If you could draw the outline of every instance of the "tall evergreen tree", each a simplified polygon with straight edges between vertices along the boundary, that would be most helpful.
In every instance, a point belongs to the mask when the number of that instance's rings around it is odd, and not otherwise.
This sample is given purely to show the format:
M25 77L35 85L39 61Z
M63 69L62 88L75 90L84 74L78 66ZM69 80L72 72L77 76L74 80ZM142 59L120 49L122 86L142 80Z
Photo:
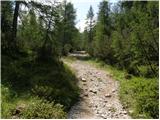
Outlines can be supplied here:
M106 61L107 62L112 62L112 57L111 40L111 27L110 12L109 3L106 1L102 1L99 6L98 18L96 28L96 35L95 40L96 38L95 43L96 47L95 54L96 56Z
M95 25L94 15L92 6L90 6L87 16L86 23L86 28L85 28L87 32L88 36L87 34L88 38L87 36L87 44L85 45L89 46L87 48L87 50L92 56L93 52L93 48L92 44L93 44L94 33L93 29Z

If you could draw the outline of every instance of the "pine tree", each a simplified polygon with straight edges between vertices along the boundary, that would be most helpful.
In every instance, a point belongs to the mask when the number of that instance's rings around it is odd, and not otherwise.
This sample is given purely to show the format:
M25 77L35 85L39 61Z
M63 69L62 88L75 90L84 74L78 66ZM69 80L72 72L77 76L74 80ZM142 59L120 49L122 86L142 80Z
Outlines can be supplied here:
M88 38L87 36L87 47L88 45L87 50L92 56L93 54L93 44L92 46L93 43L94 33L93 29L95 25L94 15L92 6L90 6L87 16L86 23L86 28L85 28L87 32L88 36L87 34Z

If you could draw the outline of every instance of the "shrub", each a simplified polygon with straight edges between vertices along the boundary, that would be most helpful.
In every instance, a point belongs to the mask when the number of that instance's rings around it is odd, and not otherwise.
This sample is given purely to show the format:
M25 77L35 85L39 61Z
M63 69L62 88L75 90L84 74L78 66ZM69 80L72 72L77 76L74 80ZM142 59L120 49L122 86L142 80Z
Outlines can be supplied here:
M78 97L78 88L76 85L76 78L72 72L65 66L60 61L52 60L46 62L42 61L38 61L33 59L26 58L22 58L18 60L11 60L8 58L3 56L3 60L2 69L3 69L2 76L2 83L8 86L19 95L22 94L20 95L27 93L27 92L33 94L49 101L51 101L55 100L55 102L64 105L65 110L67 110L77 101Z
M48 66L47 65L43 66L44 67L37 65L40 67L36 67L35 74L34 72L34 77L30 80L33 82L34 86L32 89L32 93L39 96L41 98L51 101L55 100L55 102L64 105L65 109L68 109L77 101L78 97L78 88L76 85L76 78L70 70L65 66L56 67L52 65Z
M140 72L143 77L153 77L153 73L149 67L150 66L139 66L138 68Z
M130 114L135 118L158 118L159 116L159 102L158 85L158 80L156 79L151 79L139 78L133 77L131 80L127 81L122 81L121 84L120 93L120 97L122 101L125 106L126 107L130 109L128 110L132 110L134 111Z
M73 47L69 44L65 44L64 47L64 49L63 54L66 55L69 53L72 48Z
M159 116L159 95L158 90L159 90L158 86L158 82L156 81L146 81L148 82L144 82L141 86L137 86L137 87L141 87L142 88L140 92L139 91L139 95L137 95L137 99L136 97L137 101L136 108L137 112L141 113L139 114L144 114L148 117L146 118L157 118L158 120Z
M9 88L2 85L1 86L1 95L2 93L1 98L2 102L1 105L1 116L3 119L6 118L10 118L11 116L11 111L10 113L11 108L15 107L15 105L13 103L13 98L15 95L15 93L14 93L8 89Z
M41 119L39 118L48 119L62 119L66 118L66 114L63 109L63 106L59 104L55 104L54 102L50 102L43 100L36 100L36 101L29 103L29 105L20 113L20 117L22 118L33 119Z
M129 74L133 74L134 75L139 76L139 72L136 66L137 66L137 61L132 61L134 62L131 62L129 66L128 65L126 69Z
M30 78L32 73L30 67L31 69L31 60L30 62L29 58L19 58L19 60L14 60L8 57L4 56L2 58L2 84L4 84L12 88L13 90L22 92L23 90L26 91L26 89L30 89L31 85Z

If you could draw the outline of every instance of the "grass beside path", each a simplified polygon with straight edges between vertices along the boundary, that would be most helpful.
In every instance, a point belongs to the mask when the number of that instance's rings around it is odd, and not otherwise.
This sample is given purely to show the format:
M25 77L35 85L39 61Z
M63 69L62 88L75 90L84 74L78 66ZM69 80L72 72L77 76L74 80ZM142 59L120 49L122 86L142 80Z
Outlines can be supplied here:
M72 72L69 67L68 67L61 62L53 59L46 61L39 61L35 59L31 59L28 57L21 58L14 60L7 56L2 56L2 77L1 90L2 94L1 98L2 100L1 117L10 119L14 118L39 119L61 119L67 117L67 113L72 105L78 101L79 93L79 89L76 85L77 80L76 76Z
M94 66L98 68L98 69L102 69L110 73L113 78L114 79L119 81L120 82L120 86L119 95L121 101L123 105L127 110L128 112L132 117L133 118L159 118L159 87L158 78L147 78L141 77L129 76L127 79L127 74L125 71L116 69L116 68L106 64L102 61L93 59L83 61ZM63 59L67 60L65 61L72 62L76 60L76 59L72 57L68 57Z

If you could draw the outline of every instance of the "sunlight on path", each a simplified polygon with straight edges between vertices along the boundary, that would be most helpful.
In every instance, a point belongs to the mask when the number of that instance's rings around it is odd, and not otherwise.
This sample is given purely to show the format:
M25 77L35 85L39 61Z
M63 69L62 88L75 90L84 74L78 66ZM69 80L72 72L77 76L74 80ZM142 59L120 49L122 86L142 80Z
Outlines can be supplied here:
M72 54L69 55L72 56L79 58L71 63L65 60L66 59L63 60L65 64L69 65L72 69L76 71L76 74L79 79L78 84L81 90L79 102L72 107L68 115L68 118L72 119L72 118L76 119L77 118L99 118L103 119L110 118L119 118L124 119L131 118L124 109L122 105L120 103L118 96L118 81L112 80L112 79L109 74L102 70L100 70L88 64L83 61L85 57L88 57L88 55L82 52L78 53Z

